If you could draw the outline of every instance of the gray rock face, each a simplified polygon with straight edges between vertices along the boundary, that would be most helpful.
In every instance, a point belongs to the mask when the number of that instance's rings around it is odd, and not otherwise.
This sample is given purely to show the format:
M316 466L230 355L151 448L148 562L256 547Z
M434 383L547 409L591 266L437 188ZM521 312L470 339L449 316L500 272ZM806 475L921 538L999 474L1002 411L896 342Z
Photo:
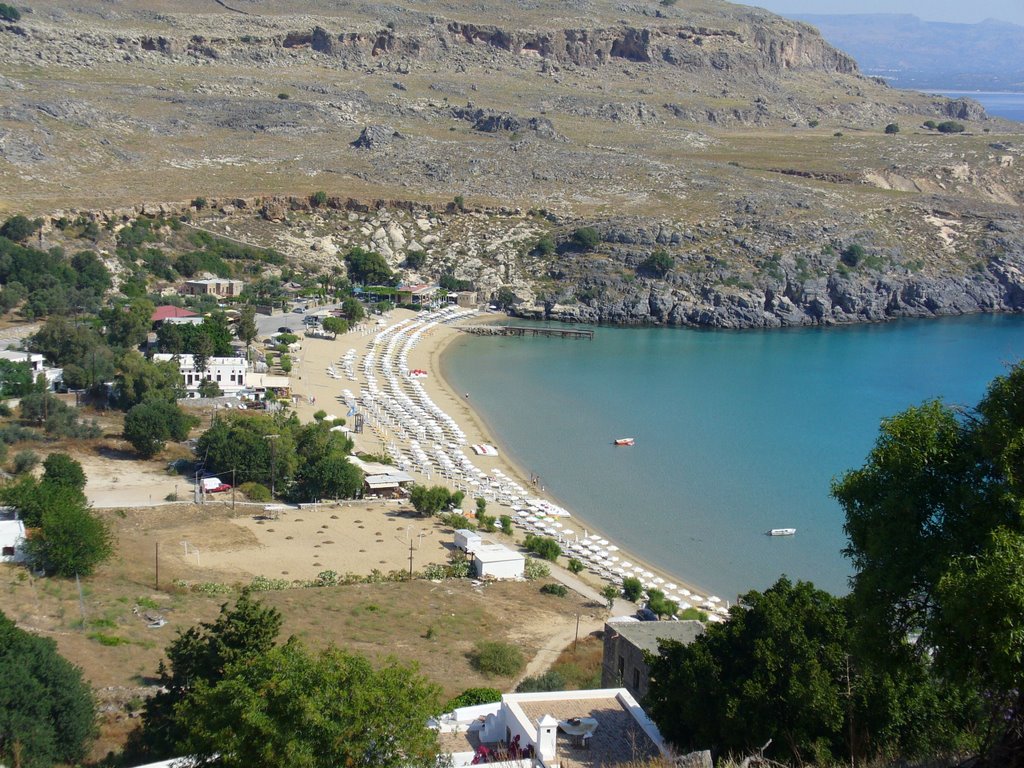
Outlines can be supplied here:
M399 140L404 137L392 127L383 125L370 125L363 128L358 138L352 142L352 146L358 149L377 149L386 146L395 140Z
M556 134L552 122L546 118L537 117L521 118L507 112L498 112L491 110L455 107L451 111L453 117L472 122L474 130L491 133L502 132L514 133L529 130L534 132L540 137L550 139L555 138Z

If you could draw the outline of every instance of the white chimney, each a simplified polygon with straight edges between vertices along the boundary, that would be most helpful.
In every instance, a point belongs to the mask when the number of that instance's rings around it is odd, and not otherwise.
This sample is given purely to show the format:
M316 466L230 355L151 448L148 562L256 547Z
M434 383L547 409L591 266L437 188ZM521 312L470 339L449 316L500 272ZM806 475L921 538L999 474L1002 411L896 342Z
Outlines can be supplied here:
M556 740L558 721L551 714L546 714L537 721L538 729L538 750L540 757L545 763L549 763L555 759L556 751Z

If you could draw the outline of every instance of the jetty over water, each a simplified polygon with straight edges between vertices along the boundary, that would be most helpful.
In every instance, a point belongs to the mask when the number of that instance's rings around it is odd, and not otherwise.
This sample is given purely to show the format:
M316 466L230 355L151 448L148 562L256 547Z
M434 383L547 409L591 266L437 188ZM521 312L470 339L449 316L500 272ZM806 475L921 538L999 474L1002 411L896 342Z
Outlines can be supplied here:
M525 326L473 325L460 327L461 330L472 334L490 336L537 336L592 340L595 332L591 329L566 329L543 327Z

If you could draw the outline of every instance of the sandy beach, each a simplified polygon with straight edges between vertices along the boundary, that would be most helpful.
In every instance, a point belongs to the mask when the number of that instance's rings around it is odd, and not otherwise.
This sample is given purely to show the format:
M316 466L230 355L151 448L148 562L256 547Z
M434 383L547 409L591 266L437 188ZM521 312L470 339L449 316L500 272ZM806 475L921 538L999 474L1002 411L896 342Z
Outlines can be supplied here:
M291 544L300 538L300 529L288 524L294 538L284 547L277 540L280 524L273 532L251 520L240 521L265 545L275 547L275 565L280 557L288 563L279 567L297 578L307 578L310 571L329 567L339 571L367 572L370 566L386 571L408 562L408 532L397 536L398 528L416 528L415 535L425 533L418 545L424 548L416 554L416 563L439 562L447 557L448 533L438 523L410 516L401 527L395 525L397 510L410 507L397 504L385 511L377 505L358 505L360 527L345 529L354 535L370 529L380 534L358 546L344 546L346 564L340 567L323 556L324 545L313 552L310 537L322 534L301 530L302 544ZM305 338L293 376L293 393L299 396L296 411L303 421L311 420L316 412L322 410L332 416L345 417L348 408L340 393L347 388L358 397L369 384L362 363L378 333L416 317L410 310L394 310L384 320L384 324L366 323L335 339ZM493 434L464 394L454 392L441 375L444 350L463 333L457 328L466 324L500 320L504 315L479 314L461 319L453 325L436 324L424 330L417 343L408 351L407 368L426 370L426 377L417 380L434 404L451 417L465 435L467 446L485 442L499 447L498 456L471 456L472 463L491 476L496 470L540 498L546 495L530 485L530 474L507 459L499 435ZM409 443L384 423L373 429L369 417L363 434L352 434L358 452L381 453L391 446L406 452ZM616 552L617 560L652 573L647 579L661 588L663 583L694 593L693 604L698 605L704 596L677 575L658 571L632 553ZM564 528L580 533L596 531L573 509L571 518L564 518ZM407 469L420 483L456 486L437 473L428 476L413 469ZM513 508L493 500L488 503L489 515L514 514ZM351 375L341 376L340 359L355 352ZM604 582L597 574L586 571L579 575L598 589ZM304 520L314 517L314 524L327 509L304 515ZM463 507L468 511L475 507L470 493ZM341 522L352 515L346 509ZM318 525L335 523L329 520Z
M507 458L501 439L472 408L472 399L455 391L442 377L442 359L445 349L464 333L458 328L469 324L499 321L505 315L480 313L460 320L454 325L433 325L409 351L408 368L425 370L428 376L418 380L433 402L446 414L452 417L466 435L468 444L489 443L499 446L498 457L472 456L472 463L488 474L498 470L540 498L548 498L541 489L530 485L530 474ZM351 331L335 340L308 339L304 342L295 390L300 396L297 409L301 419L308 420L317 410L325 410L331 415L344 416L344 406L337 398L337 392L346 388L357 394L367 383L359 365L355 366L355 381L333 379L328 372L328 366L337 366L339 357L354 348L357 362L361 361L370 349L375 334L413 317L414 312L399 309L390 313L384 326L366 326ZM615 552L620 559L650 571L654 577L699 596L699 592L677 574L656 570L635 553ZM353 435L357 451L380 453L387 442L400 441L391 430L376 431L368 428L364 433ZM598 532L586 521L586 511L570 510L572 517L565 520L566 527L580 531ZM488 514L514 514L512 507L488 502ZM428 478L411 470L419 482L449 484L436 474ZM580 575L597 587L604 583L595 574L585 571ZM474 508L469 495L464 506L467 510ZM315 404L308 402L308 394L316 398Z

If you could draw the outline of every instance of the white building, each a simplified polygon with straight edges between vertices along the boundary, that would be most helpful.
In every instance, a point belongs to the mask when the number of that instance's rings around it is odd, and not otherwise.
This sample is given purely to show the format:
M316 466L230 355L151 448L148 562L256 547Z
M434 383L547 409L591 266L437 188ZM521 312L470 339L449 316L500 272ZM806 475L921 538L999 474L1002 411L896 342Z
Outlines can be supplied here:
M26 537L25 527L22 521L18 519L0 519L0 562L21 562L24 558L24 553L22 549Z
M54 368L47 366L43 355L39 354L16 350L0 350L0 358L16 363L27 363L32 373L33 379L37 378L39 374L43 374L49 388L53 389L54 385L61 380L63 372L61 368Z
M185 387L190 397L197 397L201 381L207 380L216 382L225 396L237 395L247 387L246 377L249 370L249 363L242 357L211 357L207 359L205 371L196 370L194 356L190 354L177 355L180 372L184 378ZM166 353L153 355L153 360L159 362L172 360L176 356Z
M504 694L500 702L458 709L429 723L438 730L443 754L450 755L454 768L471 765L474 760L491 765L556 768L564 763L598 765L641 764L669 753L656 726L625 688Z
M525 556L501 544L487 543L481 543L476 545L472 553L474 570L477 578L510 579L520 579L524 577L525 565Z

